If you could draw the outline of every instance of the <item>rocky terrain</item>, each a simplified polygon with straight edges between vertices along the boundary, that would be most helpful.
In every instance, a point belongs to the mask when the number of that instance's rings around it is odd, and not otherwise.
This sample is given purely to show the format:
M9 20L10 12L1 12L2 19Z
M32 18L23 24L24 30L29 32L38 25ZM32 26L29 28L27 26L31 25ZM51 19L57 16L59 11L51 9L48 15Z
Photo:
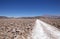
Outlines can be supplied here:
M56 27L60 29L60 19L56 18L58 19L54 18L41 18L41 20L47 23Z
M2 17L0 18L0 39L27 39L27 35L29 38L31 35L30 33L31 33L32 29L33 29L33 27L35 24L36 19L39 19L60 29L60 18L59 17L57 18L57 17L56 18L54 17L54 18L51 18L51 17L37 16L37 17L26 17L26 18L25 17L22 17L22 18L5 18L4 16L3 18ZM17 36L19 36L17 37ZM20 37L18 38L18 37Z
M32 29L34 25L35 19L30 20L32 19L0 19L0 39L14 39L18 36L16 35L19 35L19 39L27 39L27 37L31 32Z

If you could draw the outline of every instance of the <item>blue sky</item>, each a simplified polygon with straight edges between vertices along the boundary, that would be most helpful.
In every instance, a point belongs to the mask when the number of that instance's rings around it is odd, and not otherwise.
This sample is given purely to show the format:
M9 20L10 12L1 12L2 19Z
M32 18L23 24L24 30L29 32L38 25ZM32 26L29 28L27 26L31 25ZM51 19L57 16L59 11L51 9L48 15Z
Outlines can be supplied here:
M47 15L60 15L60 0L0 0L0 16L16 16L14 17L20 16L24 16L22 17L27 16L34 16Z

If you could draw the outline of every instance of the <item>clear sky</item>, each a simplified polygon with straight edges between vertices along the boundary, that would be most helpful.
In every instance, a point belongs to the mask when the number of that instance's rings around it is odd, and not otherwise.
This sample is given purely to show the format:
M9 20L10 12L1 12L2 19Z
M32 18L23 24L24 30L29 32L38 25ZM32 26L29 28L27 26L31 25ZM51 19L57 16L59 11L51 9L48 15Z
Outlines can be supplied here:
M0 16L34 16L47 15L47 14L50 15L60 15L60 0L0 0Z

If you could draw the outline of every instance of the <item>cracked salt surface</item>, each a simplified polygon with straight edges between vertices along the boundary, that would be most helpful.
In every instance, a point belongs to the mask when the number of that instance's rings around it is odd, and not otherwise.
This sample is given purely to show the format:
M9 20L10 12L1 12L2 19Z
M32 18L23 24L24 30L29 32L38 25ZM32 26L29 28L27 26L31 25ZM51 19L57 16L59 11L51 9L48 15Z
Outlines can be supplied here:
M43 22L43 21L37 19L36 22L36 23L32 31L32 39L60 39L60 33L59 29L58 29L55 27Z

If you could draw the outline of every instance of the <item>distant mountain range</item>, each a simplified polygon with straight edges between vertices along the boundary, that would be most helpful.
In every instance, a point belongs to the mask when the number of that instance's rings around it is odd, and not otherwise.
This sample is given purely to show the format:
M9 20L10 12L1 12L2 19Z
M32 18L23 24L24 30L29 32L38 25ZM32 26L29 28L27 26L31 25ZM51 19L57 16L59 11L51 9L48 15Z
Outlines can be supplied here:
M50 18L54 18L57 19L55 18L60 19L60 16L54 16L50 15L45 15L44 17Z
M51 16L45 15L47 16L40 16L28 17L18 17L15 19L34 19L45 18L53 18L57 19L55 18L60 19L60 16ZM9 19L14 18L16 17L12 17L0 16L0 19Z
M45 16L40 16L28 17L18 17L18 20L20 18L25 19L29 19L27 18L31 19L35 19L38 18L36 19L43 18L49 18L53 19L51 18L60 19L60 16L52 16L48 15L50 16L47 15Z
M0 16L0 20L2 18L9 18L5 16Z

